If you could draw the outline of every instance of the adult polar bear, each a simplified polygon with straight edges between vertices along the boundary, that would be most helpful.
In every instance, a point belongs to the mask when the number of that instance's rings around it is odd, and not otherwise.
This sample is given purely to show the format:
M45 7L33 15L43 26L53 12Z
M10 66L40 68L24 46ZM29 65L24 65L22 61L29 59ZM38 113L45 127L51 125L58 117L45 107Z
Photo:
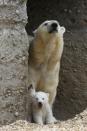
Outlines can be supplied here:
M59 81L59 77L60 63L61 57L63 50L64 41L63 40L63 35L65 31L65 28L59 25L59 23L55 20L49 20L51 21L46 21L41 24L34 32L35 36L31 42L30 44L29 53L29 84L32 84L37 91L42 91L46 92L50 94L49 97L49 102L52 107L53 102L54 102L57 90L58 83Z

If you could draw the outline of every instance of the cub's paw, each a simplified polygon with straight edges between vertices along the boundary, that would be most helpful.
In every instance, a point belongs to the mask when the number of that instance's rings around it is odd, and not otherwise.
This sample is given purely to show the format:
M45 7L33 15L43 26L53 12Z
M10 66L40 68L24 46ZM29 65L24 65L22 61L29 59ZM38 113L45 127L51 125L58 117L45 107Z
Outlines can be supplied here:
M34 123L41 125L43 125L43 122L39 121L37 121Z
M53 120L55 124L58 123L58 120L54 117L53 116Z
M49 119L46 121L46 124L53 124L51 123L56 124L58 122L55 117L53 117Z

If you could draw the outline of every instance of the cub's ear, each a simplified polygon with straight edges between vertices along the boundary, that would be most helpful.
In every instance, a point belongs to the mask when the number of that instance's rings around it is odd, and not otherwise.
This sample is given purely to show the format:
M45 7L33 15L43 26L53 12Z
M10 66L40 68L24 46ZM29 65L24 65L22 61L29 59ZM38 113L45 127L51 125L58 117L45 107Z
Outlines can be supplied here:
M49 93L46 93L46 94L49 99Z
M60 32L63 34L64 34L66 30L65 27L61 26L60 28Z

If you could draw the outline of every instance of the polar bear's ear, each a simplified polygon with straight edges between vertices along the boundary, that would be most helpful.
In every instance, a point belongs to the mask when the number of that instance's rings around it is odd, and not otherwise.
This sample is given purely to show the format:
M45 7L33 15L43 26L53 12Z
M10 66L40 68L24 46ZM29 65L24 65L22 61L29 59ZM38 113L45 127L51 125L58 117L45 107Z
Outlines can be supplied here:
M33 96L32 97L34 96L36 91L35 90L35 89L31 83L28 87L28 90L27 90L29 94L29 96Z
M36 33L37 33L37 29L33 31L34 36Z
M28 90L33 89L33 85L31 83L28 87Z
M64 34L66 30L65 27L61 26L60 29L61 33Z

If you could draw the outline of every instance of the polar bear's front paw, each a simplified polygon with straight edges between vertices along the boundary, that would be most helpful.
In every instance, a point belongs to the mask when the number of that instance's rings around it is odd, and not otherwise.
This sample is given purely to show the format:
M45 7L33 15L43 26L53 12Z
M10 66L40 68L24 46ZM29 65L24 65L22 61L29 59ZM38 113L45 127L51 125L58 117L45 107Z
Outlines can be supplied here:
M58 122L55 117L51 117L53 118L47 119L46 124L53 124L51 123L55 124L54 123L56 124Z
M55 120L53 120L55 124L59 121L54 117L52 118Z

